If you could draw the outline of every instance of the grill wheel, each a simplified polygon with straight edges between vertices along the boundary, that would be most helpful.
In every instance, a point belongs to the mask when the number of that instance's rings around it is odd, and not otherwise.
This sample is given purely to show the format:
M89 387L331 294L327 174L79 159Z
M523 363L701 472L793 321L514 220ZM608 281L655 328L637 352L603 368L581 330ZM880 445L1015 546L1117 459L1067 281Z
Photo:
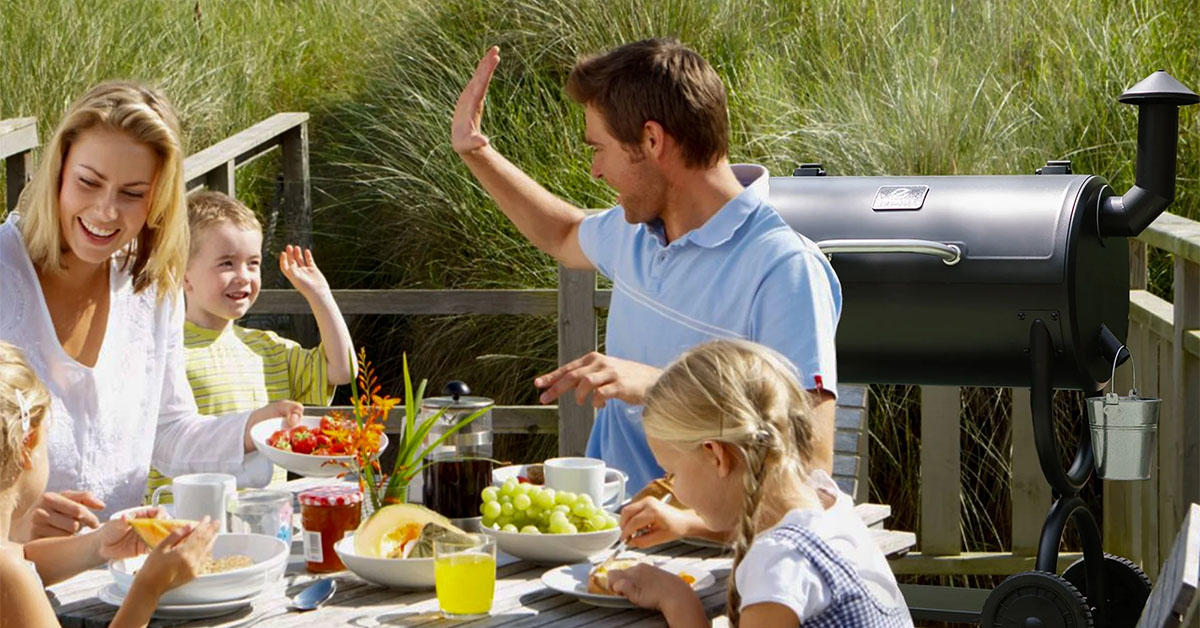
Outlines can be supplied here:
M1038 571L1028 571L1010 576L991 592L983 605L982 624L985 628L1090 628L1094 625L1090 608L1086 600L1076 587L1063 578L1054 574Z
M1152 588L1152 583L1143 570L1131 561L1122 557L1104 553L1104 563L1105 615L1108 619L1108 628L1133 628L1137 624ZM1081 558L1070 565L1063 573L1063 578L1072 584L1086 597L1087 589L1084 562Z

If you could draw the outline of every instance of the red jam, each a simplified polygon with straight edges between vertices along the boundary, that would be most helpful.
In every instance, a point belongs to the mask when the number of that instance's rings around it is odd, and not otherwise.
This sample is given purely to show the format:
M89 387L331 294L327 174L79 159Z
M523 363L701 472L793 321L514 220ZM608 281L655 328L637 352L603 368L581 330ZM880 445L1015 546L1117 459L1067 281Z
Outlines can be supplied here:
M334 549L334 545L348 533L354 531L361 522L362 493L354 486L328 486L308 490L299 495L303 533L303 543L307 570L316 574L343 570L344 566Z

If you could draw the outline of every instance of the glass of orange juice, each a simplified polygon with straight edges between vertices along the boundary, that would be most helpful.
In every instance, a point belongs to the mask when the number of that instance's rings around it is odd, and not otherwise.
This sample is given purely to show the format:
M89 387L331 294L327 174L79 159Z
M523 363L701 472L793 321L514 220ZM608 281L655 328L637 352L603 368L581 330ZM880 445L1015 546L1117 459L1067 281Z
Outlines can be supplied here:
M453 619L473 618L485 616L490 612L494 596L496 571L496 544L493 538L482 535L473 534L464 539L434 541L434 569L436 593L439 605L444 616Z

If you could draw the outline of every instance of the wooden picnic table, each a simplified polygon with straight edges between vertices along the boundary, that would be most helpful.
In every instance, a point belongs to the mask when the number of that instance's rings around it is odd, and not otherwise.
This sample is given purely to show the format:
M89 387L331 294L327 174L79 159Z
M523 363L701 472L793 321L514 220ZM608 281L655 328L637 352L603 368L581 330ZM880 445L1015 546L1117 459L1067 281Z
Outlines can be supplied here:
M323 608L305 613L286 610L289 599L321 575L306 573L301 544L295 541L284 578L267 589L250 606L221 617L202 619L155 619L150 626L229 628L269 627L400 626L473 626L665 626L660 614L638 609L599 608L545 587L539 578L555 566L540 565L499 554L496 591L490 617L472 621L452 621L441 618L434 590L414 591L390 589L366 582L347 570L328 575L337 580L337 593ZM98 592L113 581L106 567L89 571L47 589L60 621L67 628L89 628L107 626L117 609L97 599ZM711 617L724 613L725 583L731 561L728 551L678 542L656 548L650 555L666 565L712 571L717 583L699 593Z

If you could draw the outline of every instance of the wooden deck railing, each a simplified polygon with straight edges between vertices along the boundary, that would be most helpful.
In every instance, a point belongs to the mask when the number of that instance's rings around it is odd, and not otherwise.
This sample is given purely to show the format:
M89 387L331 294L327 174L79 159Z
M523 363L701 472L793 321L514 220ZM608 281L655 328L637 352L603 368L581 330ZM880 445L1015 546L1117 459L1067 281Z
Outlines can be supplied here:
M1148 573L1155 575L1190 502L1200 502L1200 223L1166 213L1132 243L1129 345L1137 363L1139 390L1163 398L1157 453L1150 480L1143 482L1106 482L1103 517L1106 549L1139 561ZM921 481L919 550L891 563L898 574L1006 574L1033 568L1037 541L1051 497L1035 455L1028 389L1012 389L1011 477L997 479L1012 484L1012 548L1006 552L975 552L962 546L960 455L961 388L924 386L921 391ZM597 310L608 308L611 292L596 289L595 273L560 268L557 290L334 290L334 296L345 314L558 314L559 360L571 359L597 347ZM274 148L282 149L284 237L307 245L311 230L311 204L308 179L307 113L281 113L189 157L184 166L189 189L203 186L236 194L234 170ZM518 406L497 407L493 418L498 432L558 432L561 453L581 453L593 420L593 410L565 398L557 408ZM32 119L0 120L0 158L7 158L9 208L32 169L30 151L37 143ZM1175 255L1173 304L1146 292L1146 247L1156 247ZM292 290L266 289L255 306L253 313L309 314L306 302ZM1129 368L1118 371L1117 389L1129 388ZM1078 554L1060 554L1060 567L1077 558Z

